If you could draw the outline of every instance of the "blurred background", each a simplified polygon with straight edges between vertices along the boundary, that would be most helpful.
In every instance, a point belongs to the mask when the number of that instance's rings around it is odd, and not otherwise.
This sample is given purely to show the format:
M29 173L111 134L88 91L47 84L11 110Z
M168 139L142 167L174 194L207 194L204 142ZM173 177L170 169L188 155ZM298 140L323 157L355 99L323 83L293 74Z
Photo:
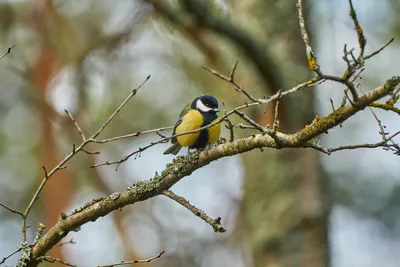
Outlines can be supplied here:
M130 92L150 74L151 78L132 101L123 109L101 136L105 138L174 124L183 106L200 94L209 93L224 101L228 110L249 101L229 85L204 70L201 66L206 65L228 75L233 64L239 59L235 80L256 97L269 96L281 88L286 90L314 76L308 69L304 47L300 34L294 0L254 0L160 1L154 0L4 1L0 2L0 54L14 44L12 52L0 61L0 202L23 211L43 177L42 165L50 171L81 139L64 109L72 113L87 135L94 133ZM124 260L149 258L165 250L163 257L145 265L162 266L308 266L400 266L400 194L399 157L381 149L337 152L330 156L306 149L276 151L265 149L219 160L197 171L171 189L214 218L220 216L227 233L214 233L210 226L173 201L162 196L127 207L83 226L79 232L72 232L48 254L81 266L95 266ZM90 147L95 151L101 151L100 155L78 154L66 168L51 179L29 217L28 239L32 241L38 221L52 227L62 212L69 212L94 198L124 190L135 181L148 179L162 170L174 157L162 155L168 144L157 145L125 163L116 172L114 166L89 169L89 165L119 158L139 147L160 138L155 134ZM358 48L357 39L349 13L348 1L338 0L325 1L303 0L307 27L323 71L340 76L346 66L343 60L343 45ZM320 86L308 89L284 99L280 105L280 132L291 133L310 123L316 115L323 116L331 112L330 98L339 107L344 88L340 85L326 82ZM400 36L400 3L395 0L355 0L354 5L368 41L367 54L380 47L391 38ZM371 113L366 109L320 139L325 147L380 141L379 129ZM396 42L368 62L359 82L364 92L373 89L398 72L400 44ZM0 209L0 260L20 245L20 218L4 209ZM248 114L263 125L271 124L273 104L266 108L248 109ZM399 116L377 110L377 114L390 134L400 129ZM253 130L235 130L235 138L250 136ZM13 266L18 258L19 253L6 261L5 266ZM228 130L222 136L229 138Z

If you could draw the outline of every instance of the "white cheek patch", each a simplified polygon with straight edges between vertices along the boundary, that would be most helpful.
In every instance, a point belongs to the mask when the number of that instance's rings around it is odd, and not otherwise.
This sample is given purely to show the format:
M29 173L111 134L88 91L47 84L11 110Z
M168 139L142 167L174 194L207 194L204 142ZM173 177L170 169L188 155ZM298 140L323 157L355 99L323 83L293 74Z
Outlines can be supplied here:
M212 110L212 108L210 108L204 105L202 101L199 99L198 101L197 99L196 108L199 110L203 112L207 112Z

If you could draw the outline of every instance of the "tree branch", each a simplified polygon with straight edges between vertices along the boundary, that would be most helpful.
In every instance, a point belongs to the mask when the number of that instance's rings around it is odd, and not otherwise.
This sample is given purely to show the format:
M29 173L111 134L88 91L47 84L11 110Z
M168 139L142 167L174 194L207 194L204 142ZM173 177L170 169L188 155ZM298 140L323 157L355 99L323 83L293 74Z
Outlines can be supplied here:
M383 85L371 91L360 98L358 102L353 105L349 104L336 110L328 115L313 122L313 123L293 134L276 133L275 139L268 135L260 134L237 140L233 142L220 144L206 151L196 152L192 153L185 157L181 156L176 157L171 164L168 164L164 171L159 175L157 174L149 180L139 182L130 187L125 191L114 194L109 197L90 203L83 208L77 210L72 214L63 217L53 226L49 230L32 248L31 261L29 266L36 266L39 258L44 255L63 238L70 232L88 222L95 220L127 205L146 200L160 194L165 190L167 190L183 178L189 175L198 169L208 164L221 158L235 155L247 152L254 149L268 147L277 149L295 147L304 147L305 144L314 138L343 122L372 103L389 94L400 84L400 76L395 76L390 79Z
M173 192L169 190L165 190L160 193L166 196L180 204L186 208L190 211L195 215L199 217L207 223L213 228L215 232L221 232L221 233L226 231L220 223L221 219L220 217L213 219L210 217L203 211L192 205L184 198L173 193Z

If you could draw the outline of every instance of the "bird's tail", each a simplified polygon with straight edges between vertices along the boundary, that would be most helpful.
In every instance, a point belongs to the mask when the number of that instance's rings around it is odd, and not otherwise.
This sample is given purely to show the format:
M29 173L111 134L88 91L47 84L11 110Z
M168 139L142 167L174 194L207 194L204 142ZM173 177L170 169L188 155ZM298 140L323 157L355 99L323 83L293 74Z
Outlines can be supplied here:
M174 144L166 150L163 154L171 154L175 155L179 152L182 147L179 143L176 143Z

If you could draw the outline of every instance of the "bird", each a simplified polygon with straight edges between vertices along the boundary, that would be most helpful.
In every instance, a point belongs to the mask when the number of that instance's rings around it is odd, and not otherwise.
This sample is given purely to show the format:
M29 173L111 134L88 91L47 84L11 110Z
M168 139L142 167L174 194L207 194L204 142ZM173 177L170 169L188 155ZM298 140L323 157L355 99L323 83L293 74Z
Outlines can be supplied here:
M218 105L218 101L213 95L203 95L197 97L187 105L185 106L180 114L179 118L174 127L173 131L173 135L195 130L213 123L218 117L217 111L219 113ZM216 142L220 136L221 128L219 123L201 131L172 138L171 141L172 145L162 154L171 154L175 155L184 147L203 149L209 144Z

